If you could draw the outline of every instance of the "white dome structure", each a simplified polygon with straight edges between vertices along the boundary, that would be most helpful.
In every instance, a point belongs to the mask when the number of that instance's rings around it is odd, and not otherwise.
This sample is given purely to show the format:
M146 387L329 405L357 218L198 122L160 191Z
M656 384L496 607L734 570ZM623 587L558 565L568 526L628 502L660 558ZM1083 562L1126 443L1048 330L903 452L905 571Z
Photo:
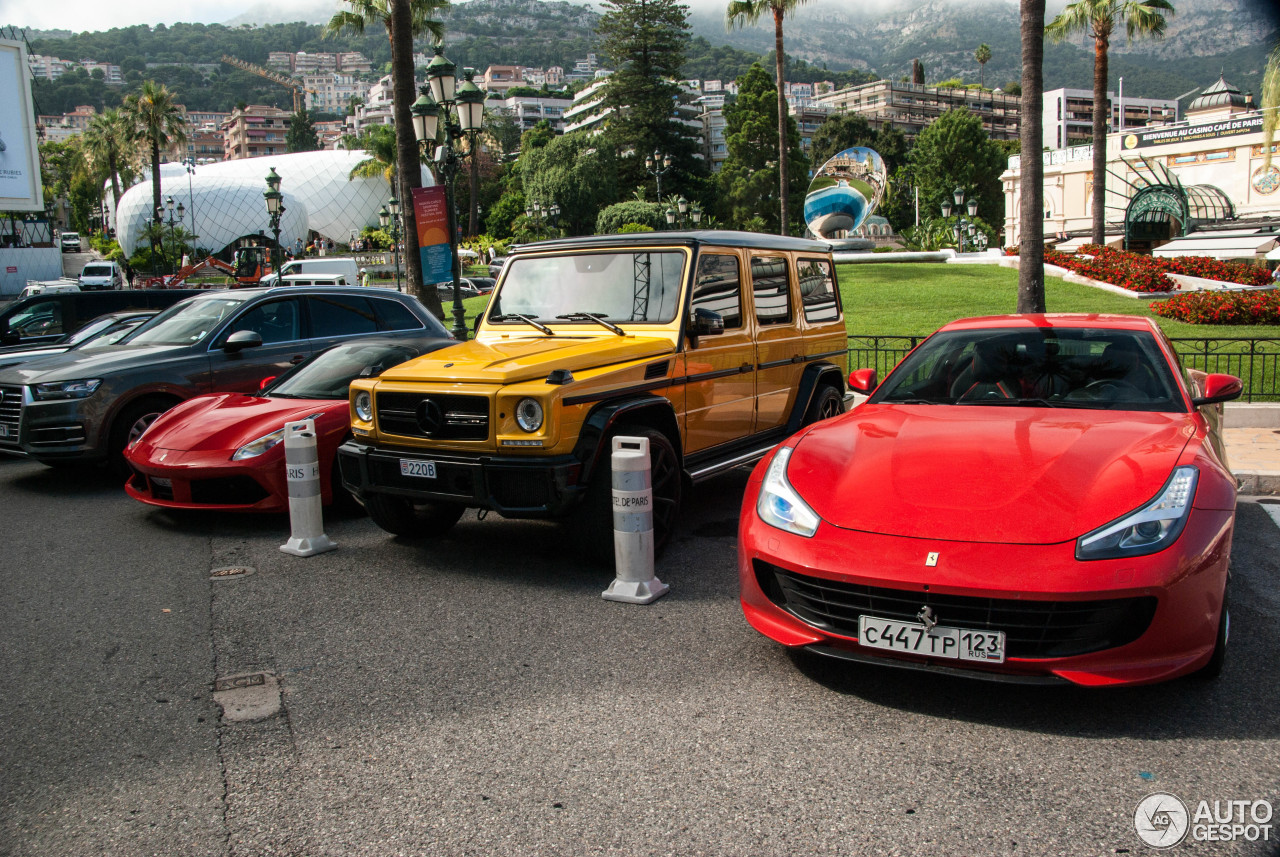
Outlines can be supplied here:
M217 252L242 237L260 234L270 237L270 227L263 194L269 169L274 169L280 178L285 211L281 219L281 244L286 247L314 232L338 242L344 242L367 226L377 226L379 211L391 194L384 178L348 179L351 169L370 156L364 151L324 150L218 162L195 167L190 175L181 163L161 165L162 200L171 196L186 209L183 228L198 235L197 246ZM125 253L131 256L143 241L152 203L151 184L149 177L123 194L115 218L118 240ZM423 185L431 184L430 173L423 170Z

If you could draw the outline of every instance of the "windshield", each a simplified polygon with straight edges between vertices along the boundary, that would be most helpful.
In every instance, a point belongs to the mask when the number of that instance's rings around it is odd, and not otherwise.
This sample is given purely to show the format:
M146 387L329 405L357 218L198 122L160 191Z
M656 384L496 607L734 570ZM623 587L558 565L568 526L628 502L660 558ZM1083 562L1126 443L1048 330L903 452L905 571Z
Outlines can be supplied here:
M193 297L180 302L157 316L137 330L127 341L129 345L188 345L198 343L212 332L221 322L242 305L247 297L227 297L211 298Z
M281 378L266 392L272 397L315 399L347 399L349 383L357 377L375 377L387 369L418 355L421 349L405 344L365 343L334 346Z
M121 322L119 326L110 330L102 332L93 338L71 346L74 350L91 351L104 348L121 342L149 317L143 316Z
M108 266L95 266L91 265L84 268L82 271L82 277L110 277L112 274L112 269Z
M491 306L489 320L515 315L546 321L571 313L590 313L613 322L668 323L676 317L686 253L676 250L659 252L641 251L620 251L514 258L508 261L506 276L497 300ZM595 324L588 319L579 319L574 323ZM518 320L505 320L499 323L523 324Z
M90 321L82 328L66 337L64 342L73 346L77 344L85 342L98 336L118 322L117 318L104 316Z
M915 404L948 404L981 406L1022 405L1092 409L1179 412L1186 410L1169 366L1151 333L1140 331L1075 328L998 329L949 331L931 336L902 362L871 397L872 402Z

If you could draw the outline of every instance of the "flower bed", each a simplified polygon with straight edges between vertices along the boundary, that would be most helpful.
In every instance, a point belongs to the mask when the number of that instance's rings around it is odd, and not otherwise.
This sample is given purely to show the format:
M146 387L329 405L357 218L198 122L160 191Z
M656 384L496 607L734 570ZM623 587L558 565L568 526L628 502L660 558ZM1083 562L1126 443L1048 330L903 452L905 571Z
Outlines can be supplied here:
M1280 325L1280 289L1256 292L1194 292L1178 295L1165 300L1152 302L1149 307L1158 315L1192 324L1237 325Z
M1266 286L1270 280L1268 272L1261 268L1241 262L1226 262L1206 257L1156 258L1092 244L1081 245L1078 255L1071 255L1052 250L1045 250L1045 262L1065 268L1088 277L1133 291L1149 293L1172 292L1177 286L1166 274L1173 273L1250 286Z

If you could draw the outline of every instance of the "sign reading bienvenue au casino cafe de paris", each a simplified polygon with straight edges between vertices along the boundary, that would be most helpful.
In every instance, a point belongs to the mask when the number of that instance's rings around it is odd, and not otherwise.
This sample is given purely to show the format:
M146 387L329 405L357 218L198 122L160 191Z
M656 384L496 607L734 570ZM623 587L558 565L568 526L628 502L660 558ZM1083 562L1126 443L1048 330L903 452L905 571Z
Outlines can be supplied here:
M1261 115L1256 114L1243 117L1191 125L1172 127L1157 127L1150 130L1137 131L1124 135L1123 148L1127 150L1153 146L1173 144L1256 133L1262 130L1263 119Z

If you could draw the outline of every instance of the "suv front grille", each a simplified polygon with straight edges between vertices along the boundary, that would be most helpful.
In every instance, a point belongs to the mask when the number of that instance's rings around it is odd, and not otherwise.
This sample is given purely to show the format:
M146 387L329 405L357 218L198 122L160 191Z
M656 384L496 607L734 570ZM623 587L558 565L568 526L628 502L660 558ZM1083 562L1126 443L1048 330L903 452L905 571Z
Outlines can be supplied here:
M22 408L23 388L18 385L0 385L0 446L17 447Z
M429 438L436 440L487 440L489 436L489 401L486 397L444 394L395 393L379 393L376 398L377 419L380 430L386 433L405 436Z
M931 606L943 626L1006 632L1007 657L1028 659L1059 658L1089 653L1128 644L1143 636L1153 618L1158 600L1152 596L1079 601L1040 601L951 595L868 586L803 575L755 559L753 568L763 591L771 601L807 623L841 636L858 637L858 616L864 615L915 623L922 607Z

